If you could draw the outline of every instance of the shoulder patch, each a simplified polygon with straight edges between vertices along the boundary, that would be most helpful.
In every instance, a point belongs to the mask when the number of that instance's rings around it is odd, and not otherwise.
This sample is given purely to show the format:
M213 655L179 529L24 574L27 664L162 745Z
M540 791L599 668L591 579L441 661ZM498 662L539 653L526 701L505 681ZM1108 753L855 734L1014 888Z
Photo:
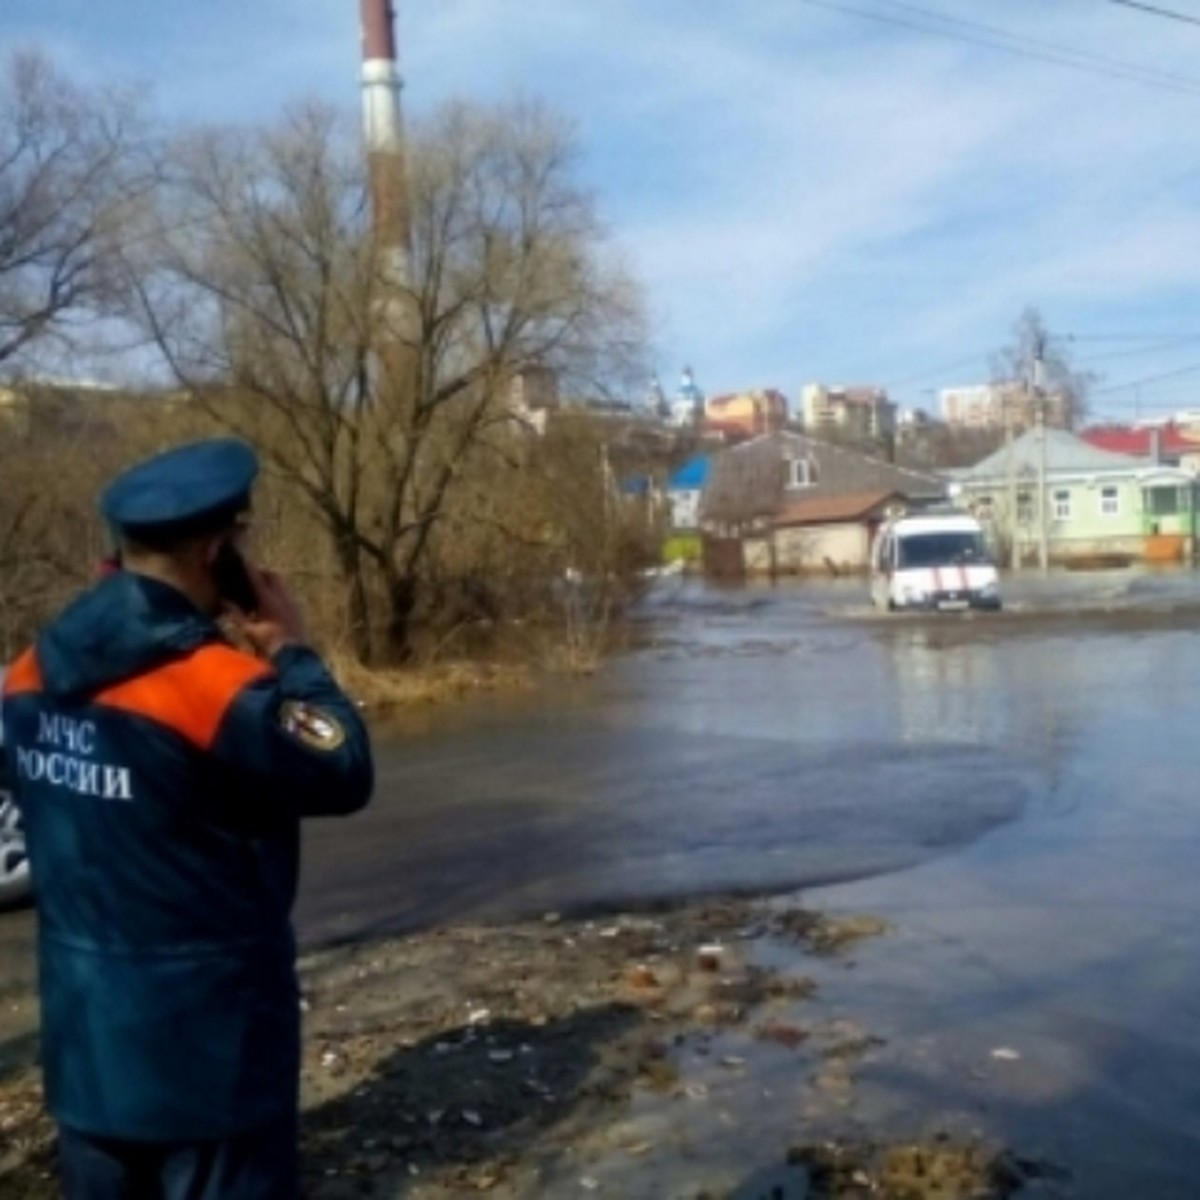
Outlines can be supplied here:
M300 701L290 700L282 704L279 711L279 725L285 733L311 748L325 752L336 750L345 742L346 735L342 724L326 711Z

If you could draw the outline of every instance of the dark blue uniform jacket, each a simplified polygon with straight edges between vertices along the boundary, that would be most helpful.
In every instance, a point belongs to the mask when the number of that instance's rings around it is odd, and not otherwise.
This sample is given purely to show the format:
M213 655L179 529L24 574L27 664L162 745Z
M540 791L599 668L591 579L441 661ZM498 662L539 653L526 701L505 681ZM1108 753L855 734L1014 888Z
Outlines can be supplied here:
M60 1122L89 1134L149 1140L193 1140L226 1137L295 1114L300 1020L290 913L297 886L300 817L352 813L367 804L374 779L367 733L357 712L312 651L286 647L269 664L236 650L180 592L145 577L119 572L79 598L10 669L4 685L3 717L6 764L25 824L39 918L44 1073L49 1109Z

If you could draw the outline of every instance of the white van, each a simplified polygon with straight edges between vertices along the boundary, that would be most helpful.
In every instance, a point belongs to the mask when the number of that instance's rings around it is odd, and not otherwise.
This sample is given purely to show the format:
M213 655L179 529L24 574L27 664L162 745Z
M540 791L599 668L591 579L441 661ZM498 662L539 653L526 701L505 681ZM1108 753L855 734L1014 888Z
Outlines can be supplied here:
M29 898L31 889L29 867L19 813L4 776L5 765L0 757L0 908L23 902ZM0 755L3 747L3 728L0 724ZM5 672L4 668L0 666L0 687L2 687Z
M982 526L970 514L954 511L931 511L892 518L880 528L872 548L870 568L871 601L877 608L889 610L906 609L946 610L979 609L999 610L1001 606L997 570L987 548Z
M29 867L20 821L20 816L10 792L0 790L0 909L24 902L29 899L31 891Z

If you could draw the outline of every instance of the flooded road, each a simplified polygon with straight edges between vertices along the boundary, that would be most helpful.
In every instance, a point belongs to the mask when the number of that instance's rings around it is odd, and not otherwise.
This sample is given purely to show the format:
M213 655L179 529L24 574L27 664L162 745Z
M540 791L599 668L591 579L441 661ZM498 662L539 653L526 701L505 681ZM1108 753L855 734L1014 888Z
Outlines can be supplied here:
M1027 813L1075 802L1061 795L1060 776L1097 720L1124 704L1137 677L1169 670L1188 677L1176 643L1192 616L1200 623L1200 587L1194 574L1146 576L1123 572L1090 576L1024 577L1009 589L1010 611L1000 616L878 618L864 607L860 582L720 593L691 585L664 589L646 610L647 648L609 665L599 677L415 719L379 739L380 799L366 817L347 824L312 826L301 924L309 941L409 928L454 917L499 916L664 898L697 891L774 890L843 881L888 872L939 856Z
M311 824L299 929L308 946L463 919L634 905L699 892L807 890L809 905L885 916L894 932L820 971L817 1004L852 1017L886 1041L862 1063L853 1113L811 1119L813 1133L910 1132L928 1118L1000 1138L1073 1170L1072 1194L1094 1200L1180 1200L1200 1194L1193 1171L1200 1149L1200 661L1200 576L1128 572L1009 580L1006 612L995 616L878 617L865 608L861 581L719 592L688 584L663 588L645 608L643 648L609 665L595 678L412 717L379 735L379 799L361 819ZM0 917L5 1001L17 1006L29 978L27 913ZM796 1127L798 1079L767 1079L775 1103L750 1140L765 1151ZM696 1132L714 1163L744 1161L749 1138L714 1127ZM728 1105L756 1111L763 1078L726 1082Z
M1200 585L1194 575L1034 576L1009 585L1009 610L1000 617L877 619L853 583L723 593L684 589L660 599L648 648L609 667L595 681L473 713L443 714L383 749L383 802L357 829L329 830L330 846L315 847L304 924L311 937L341 935L467 916L622 902L689 891L824 886L807 900L820 906L883 914L896 931L820 977L820 1004L850 1014L886 1042L863 1066L853 1115L811 1125L831 1135L910 1133L936 1112L941 1127L1004 1139L1073 1171L1070 1195L1181 1200L1199 1194L1193 1165L1200 1153ZM781 1116L765 1119L754 1142L766 1145L798 1112L797 1080L766 1080ZM747 1150L746 1132L702 1131L715 1168ZM744 1096L726 1084L726 1104L754 1106L762 1078ZM350 857L332 839L362 840Z

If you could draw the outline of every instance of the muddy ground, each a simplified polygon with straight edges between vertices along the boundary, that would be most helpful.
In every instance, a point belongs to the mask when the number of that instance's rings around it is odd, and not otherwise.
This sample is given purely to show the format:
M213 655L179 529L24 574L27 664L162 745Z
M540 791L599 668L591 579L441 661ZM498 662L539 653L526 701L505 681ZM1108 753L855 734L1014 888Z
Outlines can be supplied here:
M1004 1148L936 1133L921 1142L806 1141L806 1117L853 1107L855 1070L879 1041L852 1020L814 1011L817 986L804 969L819 957L847 955L861 939L888 933L883 922L871 917L825 918L791 905L734 900L699 902L655 913L584 920L543 919L505 925L444 927L416 936L325 951L305 961L304 1190L305 1200L348 1200L359 1197L447 1200L484 1193L499 1198L569 1195L772 1198L871 1197L887 1200L977 1200L1014 1195L1042 1169ZM720 1100L685 1064L707 1058L712 1070L744 1077L782 1059L808 1078L808 1104L796 1114L794 1139L763 1161L757 1150L722 1177L693 1159L700 1113ZM51 1173L52 1132L41 1112L36 1069L29 1065L0 1082L0 1193L8 1200L43 1200L57 1194ZM763 957L790 965L765 967Z

